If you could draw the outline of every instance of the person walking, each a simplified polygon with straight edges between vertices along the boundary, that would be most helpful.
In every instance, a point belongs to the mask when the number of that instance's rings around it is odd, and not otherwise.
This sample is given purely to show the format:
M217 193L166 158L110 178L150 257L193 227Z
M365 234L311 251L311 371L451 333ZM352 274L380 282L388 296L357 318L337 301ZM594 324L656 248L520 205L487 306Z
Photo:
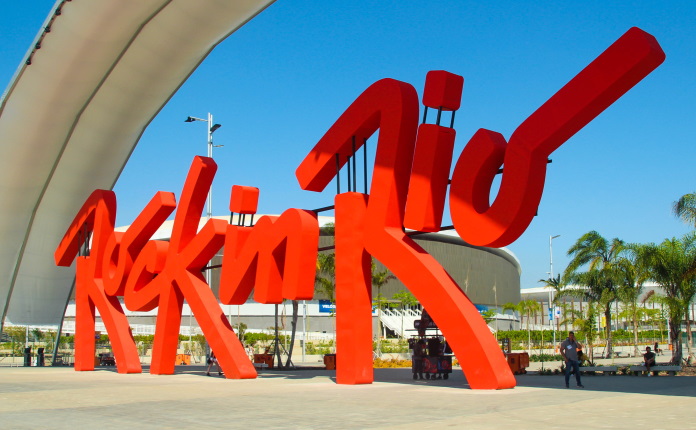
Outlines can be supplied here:
M565 362L565 384L566 388L569 388L569 384L571 369L575 371L576 382L578 388L584 388L581 382L581 377L579 367L579 361L578 352L583 346L577 342L573 331L569 331L568 338L561 343L560 350L561 355Z
M208 360L208 366L206 372L206 376L211 376L210 373L211 368L215 365L216 366L217 366L218 371L218 375L222 375L223 374L214 352L211 349L210 354Z

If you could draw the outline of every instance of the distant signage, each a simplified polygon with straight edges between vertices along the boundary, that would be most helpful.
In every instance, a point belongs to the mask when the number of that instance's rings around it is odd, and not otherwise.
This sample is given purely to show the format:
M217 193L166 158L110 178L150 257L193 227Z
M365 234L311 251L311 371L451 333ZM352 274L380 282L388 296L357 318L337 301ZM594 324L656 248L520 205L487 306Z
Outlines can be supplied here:
M479 313L482 314L487 311L489 310L488 306L475 304L475 306Z
M333 303L329 300L319 300L319 312L324 313L335 313L336 307L335 303Z

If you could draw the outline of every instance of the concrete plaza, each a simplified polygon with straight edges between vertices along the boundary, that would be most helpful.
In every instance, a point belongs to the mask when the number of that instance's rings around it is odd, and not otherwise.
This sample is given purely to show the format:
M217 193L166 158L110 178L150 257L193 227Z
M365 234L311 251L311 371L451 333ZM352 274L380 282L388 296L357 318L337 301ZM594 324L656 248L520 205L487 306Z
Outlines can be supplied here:
M229 380L217 376L207 377L203 366L178 366L176 375L162 376L146 374L118 375L113 368L99 368L93 372L76 372L70 367L0 367L0 429L34 429L97 428L101 429L222 428L266 429L423 428L464 427L478 429L551 429L556 428L671 429L692 427L696 405L696 378L675 376L642 377L638 376L583 376L584 389L564 388L563 376L539 376L536 372L517 376L518 386L512 390L482 391L468 389L462 370L456 369L448 380L413 380L410 369L375 369L375 383L370 385L348 386L335 384L335 371L304 369L288 371L262 371L256 380Z

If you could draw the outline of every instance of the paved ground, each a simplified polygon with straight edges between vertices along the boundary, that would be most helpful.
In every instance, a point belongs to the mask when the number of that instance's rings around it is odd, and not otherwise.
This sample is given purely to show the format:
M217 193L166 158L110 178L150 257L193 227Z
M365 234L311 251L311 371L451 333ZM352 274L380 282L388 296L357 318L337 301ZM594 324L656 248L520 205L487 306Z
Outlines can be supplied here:
M496 391L475 391L468 388L463 373L457 369L448 380L414 381L409 369L376 369L374 385L344 386L335 384L333 370L263 371L257 380L227 380L221 377L206 377L201 366L180 366L175 375L163 376L144 374L120 375L111 368L102 368L92 372L76 372L70 367L20 368L0 368L0 429L59 429L94 428L98 429L225 428L263 429L431 428L516 429L543 429L564 428L661 429L692 428L696 397L696 377L584 376L585 389L565 389L562 376L519 375L516 389Z

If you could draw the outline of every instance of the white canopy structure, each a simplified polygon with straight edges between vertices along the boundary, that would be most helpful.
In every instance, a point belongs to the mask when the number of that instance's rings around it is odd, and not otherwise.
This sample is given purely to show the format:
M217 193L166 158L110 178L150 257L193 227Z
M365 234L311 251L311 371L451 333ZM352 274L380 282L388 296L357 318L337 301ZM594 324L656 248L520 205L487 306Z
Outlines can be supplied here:
M67 227L86 198L96 188L111 189L146 127L170 98L216 45L268 6L273 0L102 0L96 1L58 0L0 101L0 305L3 325L8 320L15 324L56 325L60 323L70 292L75 269L55 267L53 253Z

